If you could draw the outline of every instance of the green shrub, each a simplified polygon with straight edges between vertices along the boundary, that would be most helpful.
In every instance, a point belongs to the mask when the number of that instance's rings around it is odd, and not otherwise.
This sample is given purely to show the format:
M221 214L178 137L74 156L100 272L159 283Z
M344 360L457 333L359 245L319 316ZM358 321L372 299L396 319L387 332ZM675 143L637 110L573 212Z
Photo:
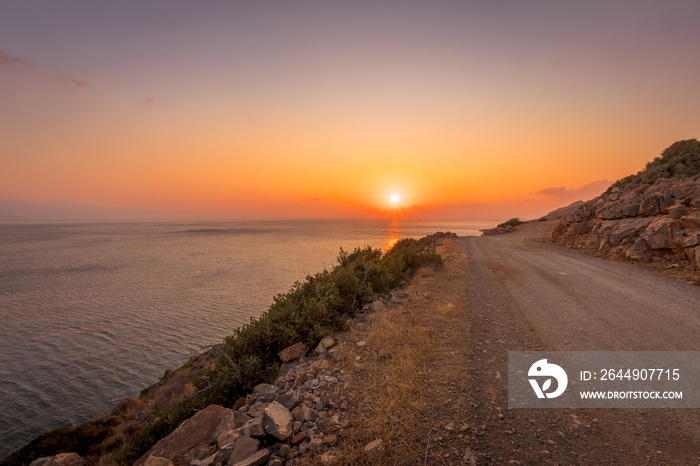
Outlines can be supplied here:
M654 184L658 179L663 179L694 176L700 173L700 142L696 139L690 139L676 142L664 150L660 156L647 163L646 168L635 175L630 175L616 182L608 189L608 193L612 191L612 188L618 187L623 188L625 187L634 188L643 184Z
M507 226L516 227L527 222L523 221L522 221L518 218L511 218L505 222L498 225L497 224L497 228L502 228Z
M305 282L296 282L286 294L276 296L267 312L234 331L233 335L224 339L222 350L226 355L218 358L213 369L196 377L193 381L200 392L198 396L180 403L147 427L129 443L117 457L119 464L132 464L156 442L168 434L195 411L213 403L229 406L259 383L273 381L279 369L278 352L300 341L312 348L324 337L339 330L347 318L353 317L363 303L370 301L373 294L391 291L423 265L437 266L443 263L429 238L418 239L402 239L384 255L371 247L356 248L351 254L341 249L334 268L306 277Z
M12 453L0 461L1 466L16 466L27 465L37 458L54 455L61 452L75 452L82 456L97 455L108 451L107 446L101 443L112 434L116 423L115 419L98 419L86 422L75 427L67 427L54 430L41 435L20 449Z

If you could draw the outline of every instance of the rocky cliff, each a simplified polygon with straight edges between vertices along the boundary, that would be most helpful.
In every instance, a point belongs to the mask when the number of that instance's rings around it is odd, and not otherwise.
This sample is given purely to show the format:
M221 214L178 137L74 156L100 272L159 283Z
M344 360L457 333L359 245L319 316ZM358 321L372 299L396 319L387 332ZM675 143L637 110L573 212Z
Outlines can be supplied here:
M674 143L636 175L629 176L613 184L607 192L581 205L572 213L564 217L552 233L552 240L570 247L592 251L601 256L623 258L639 261L660 262L664 261L695 271L700 260L700 141L693 139Z

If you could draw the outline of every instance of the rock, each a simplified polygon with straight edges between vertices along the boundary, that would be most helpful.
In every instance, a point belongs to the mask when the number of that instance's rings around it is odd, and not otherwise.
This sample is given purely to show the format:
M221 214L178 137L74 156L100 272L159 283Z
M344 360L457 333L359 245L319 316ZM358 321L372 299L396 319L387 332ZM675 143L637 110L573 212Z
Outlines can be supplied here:
M292 437L291 442L293 445L297 445L303 442L308 439L308 435L304 432L300 432L298 433Z
M270 453L268 449L263 449L243 460L236 463L231 463L229 460L229 466L260 466L266 463L270 457Z
M386 307L384 303L380 300L378 300L373 302L370 306L371 311L374 312L378 312L382 311Z
M293 421L293 416L289 410L279 403L273 400L264 410L262 425L266 432L276 438L282 441L285 441L291 437L292 433L291 425Z
M377 439L367 444L364 448L365 453L370 460L375 461L379 461L385 456L386 452L386 446L385 442L381 439Z
M343 325L341 330L344 331L348 331L352 330L353 326L353 324L352 319L347 319Z
M83 466L87 464L87 461L81 457L76 453L61 453L55 456L40 458L35 460L30 463L30 466ZM163 466L167 466L169 465L163 464Z
M219 448L223 448L228 445L232 443L243 434L242 429L238 428L239 429L230 429L226 430L219 435L216 440L217 445Z
M275 400L290 411L294 409L298 404L298 400L296 395L292 392L286 394L280 395Z
M385 348L381 348L378 353L378 357L380 360L384 360L392 358L392 354L391 351Z
M199 461L199 466L213 466L227 464L233 450L234 443L233 441L219 450L203 460ZM194 460L191 464L192 465L198 460Z
M159 457L149 457L144 464L144 466L173 466L173 463L169 460L165 458Z
M237 439L234 443L228 462L229 465L236 464L250 457L256 453L260 445L259 441L247 435L243 435Z
M266 433L263 426L263 413L245 423L241 428L242 432L249 436L258 437L265 437Z
M323 443L327 446L333 446L337 444L338 439L337 435L332 434L325 436L323 439Z
M325 359L319 359L321 360L314 361L311 365L311 367L315 370L319 371L325 369L330 369L332 366L331 362Z
M143 466L149 457L160 457L168 459L176 466L190 466L191 460L201 460L208 457L214 452L217 438L224 430L235 424L234 411L217 405L211 405L198 412L184 422L168 436L158 441L152 449L136 461L135 466Z
M304 415L302 407L298 406L291 411L296 421L304 421Z
M327 452L322 454L321 454L318 459L318 460L321 465L331 465L336 464L339 460L339 456L337 453L331 452Z
M269 384L265 383L261 383L261 384L256 385L253 390L253 394L260 394L273 393L277 391L277 387L274 385Z
M298 359L302 356L306 354L307 348L303 343L299 342L282 350L278 355L281 361L285 363Z
M688 228L692 229L696 228L700 228L700 213L695 213L695 214L683 216L679 220L680 225L684 228Z
M320 344L321 344L327 349L328 349L336 345L336 340L331 336L326 336L321 340Z
M306 421L315 421L318 417L318 413L316 410L306 406L302 406L303 420Z
M317 450L323 445L323 440L319 437L315 437L309 441L308 449L311 453Z

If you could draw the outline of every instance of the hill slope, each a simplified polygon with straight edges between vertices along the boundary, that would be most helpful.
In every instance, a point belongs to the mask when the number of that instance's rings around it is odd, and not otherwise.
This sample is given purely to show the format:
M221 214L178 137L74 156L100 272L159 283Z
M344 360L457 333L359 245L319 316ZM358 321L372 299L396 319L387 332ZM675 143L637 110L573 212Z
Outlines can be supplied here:
M602 256L624 258L640 261L661 262L665 261L695 271L700 260L700 142L696 139L677 141L662 152L661 156L648 163L645 169L616 182L602 195L583 204L572 213L563 218L552 234L553 241L575 248L588 250Z

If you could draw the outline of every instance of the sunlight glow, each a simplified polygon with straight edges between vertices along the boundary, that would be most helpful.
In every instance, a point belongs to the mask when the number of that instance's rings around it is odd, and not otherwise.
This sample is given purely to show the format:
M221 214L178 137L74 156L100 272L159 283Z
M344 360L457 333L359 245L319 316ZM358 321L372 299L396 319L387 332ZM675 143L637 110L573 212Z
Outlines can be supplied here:
M400 202L400 196L397 194L395 193L390 196L390 200L391 204L396 205L398 205Z

